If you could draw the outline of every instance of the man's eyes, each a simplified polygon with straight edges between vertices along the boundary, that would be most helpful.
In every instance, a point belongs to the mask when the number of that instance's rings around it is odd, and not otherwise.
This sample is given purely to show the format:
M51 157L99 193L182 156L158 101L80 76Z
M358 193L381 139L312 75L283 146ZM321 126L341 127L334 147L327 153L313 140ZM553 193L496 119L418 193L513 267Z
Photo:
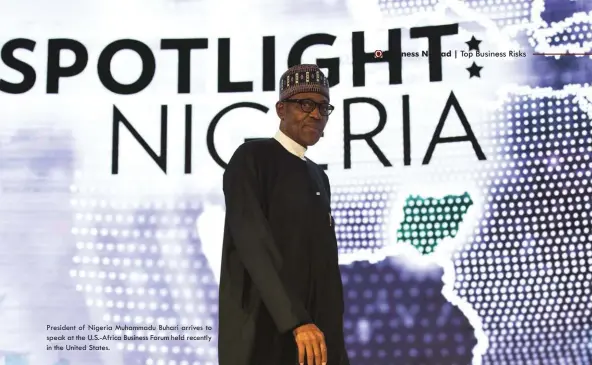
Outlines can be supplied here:
M306 100L307 101L303 101L307 106L311 106L311 107L315 105L316 104L315 102ZM327 108L328 106L328 104L322 103L318 103L319 107L323 108Z

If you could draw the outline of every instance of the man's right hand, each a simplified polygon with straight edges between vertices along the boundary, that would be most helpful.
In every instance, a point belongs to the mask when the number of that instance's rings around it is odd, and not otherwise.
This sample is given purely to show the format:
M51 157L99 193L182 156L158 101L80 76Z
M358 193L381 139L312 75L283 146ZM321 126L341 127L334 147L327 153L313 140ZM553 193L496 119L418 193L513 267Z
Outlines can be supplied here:
M307 324L296 328L293 332L298 349L298 361L300 365L305 364L305 356L307 360L306 365L327 365L327 350L324 335L316 325L312 324Z

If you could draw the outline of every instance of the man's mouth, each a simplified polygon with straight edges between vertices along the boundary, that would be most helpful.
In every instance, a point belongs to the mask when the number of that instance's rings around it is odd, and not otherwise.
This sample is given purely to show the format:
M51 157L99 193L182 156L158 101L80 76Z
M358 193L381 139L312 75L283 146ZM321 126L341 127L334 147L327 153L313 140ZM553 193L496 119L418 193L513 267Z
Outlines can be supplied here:
M318 128L311 126L305 125L305 129L306 128L315 132L318 134L321 134L321 130Z

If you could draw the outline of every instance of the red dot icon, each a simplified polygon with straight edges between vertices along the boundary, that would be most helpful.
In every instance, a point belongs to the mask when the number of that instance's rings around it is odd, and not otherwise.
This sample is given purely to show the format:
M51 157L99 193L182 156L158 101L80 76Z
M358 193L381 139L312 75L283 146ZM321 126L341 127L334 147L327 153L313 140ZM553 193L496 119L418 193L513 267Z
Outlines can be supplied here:
M381 60L383 57L383 51L381 50L376 50L374 53L374 58L376 59L380 58Z

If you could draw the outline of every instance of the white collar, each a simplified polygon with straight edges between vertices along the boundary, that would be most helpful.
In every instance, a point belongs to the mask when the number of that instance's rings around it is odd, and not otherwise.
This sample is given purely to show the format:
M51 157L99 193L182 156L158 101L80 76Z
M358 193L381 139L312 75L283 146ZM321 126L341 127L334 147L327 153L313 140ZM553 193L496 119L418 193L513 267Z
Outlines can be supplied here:
M288 151L298 157L304 160L304 155L307 149L306 147L302 146L293 140L285 134L280 130L278 130L274 138Z

